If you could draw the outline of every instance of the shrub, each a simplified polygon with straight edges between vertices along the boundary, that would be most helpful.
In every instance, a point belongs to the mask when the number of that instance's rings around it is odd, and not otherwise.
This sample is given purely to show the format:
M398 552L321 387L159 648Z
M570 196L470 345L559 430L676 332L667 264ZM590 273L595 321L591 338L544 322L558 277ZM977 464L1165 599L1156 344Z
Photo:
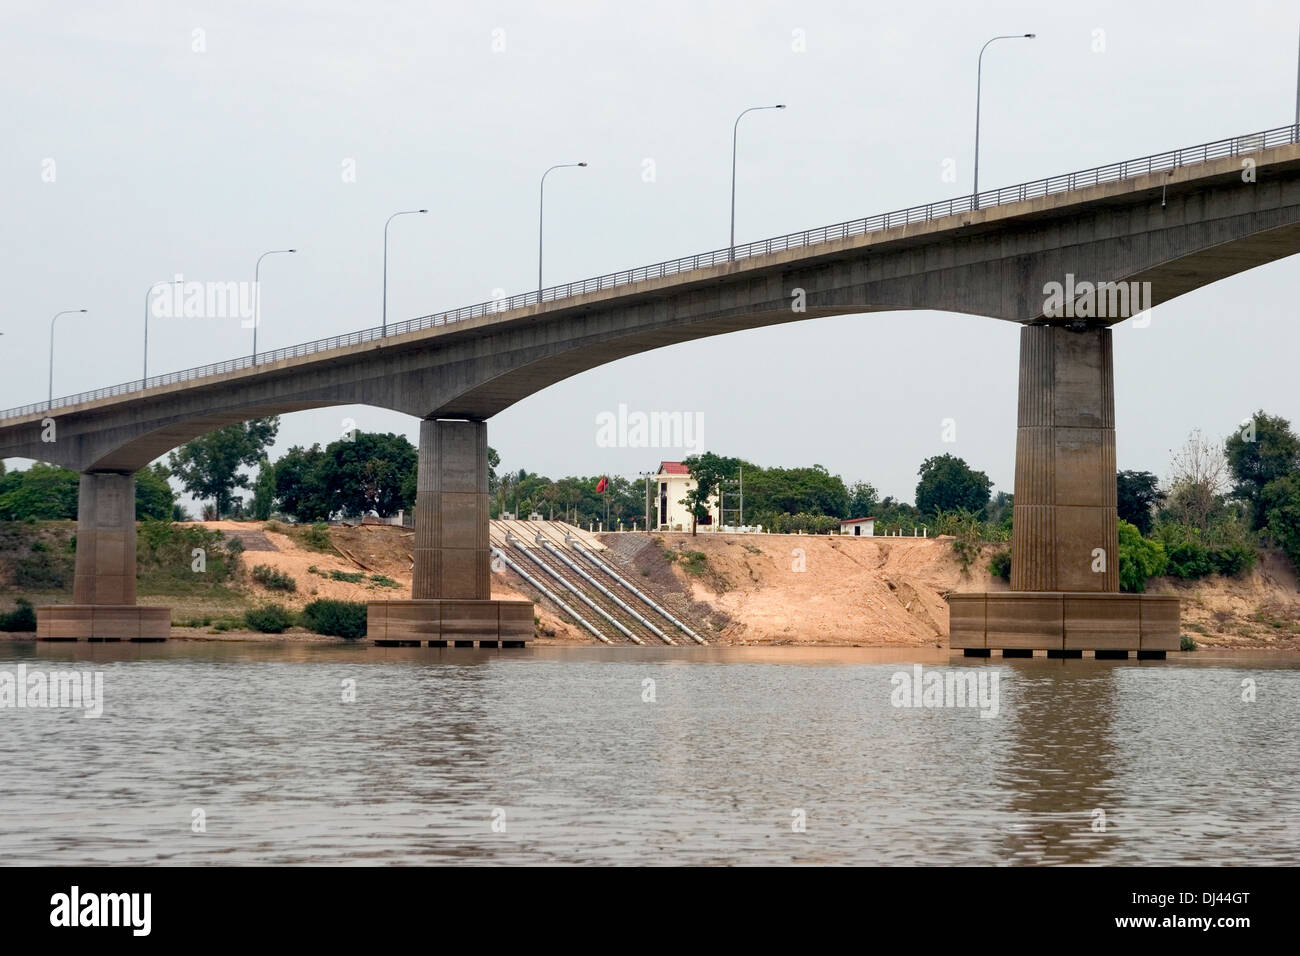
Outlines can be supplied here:
M264 633L281 633L294 624L294 617L287 609L277 604L268 604L263 606L248 610L245 614L245 623L250 629Z
M1185 634L1180 637L1180 651L1193 651L1197 650L1198 646L1194 639L1188 635Z
M1158 542L1143 538L1137 527L1121 519L1118 526L1119 548L1119 575L1121 591L1129 593L1140 593L1145 591L1145 584L1148 579L1165 573L1167 561L1164 547Z
M269 566L263 565L258 565L253 568L251 573L254 580L268 589L289 592L297 591L295 580L287 574Z
M349 583L359 583L364 580L365 574L361 572L345 572L337 570L331 570L328 575L330 579L337 581Z
M302 613L304 626L317 634L337 636L350 640L364 637L367 632L367 605L363 602L355 602L326 599L320 599L307 604Z
M302 532L301 538L305 546L313 550L327 552L332 550L332 543L328 524L324 522L318 522Z
M29 600L19 597L16 602L17 606L14 611L0 615L0 631L7 632L29 632L37 629L35 612Z
M387 576L372 574L371 580L375 586L387 588L396 588L400 587L400 583Z
M1010 579L1012 562L1010 549L1003 549L993 554L987 568L992 575L1009 583Z

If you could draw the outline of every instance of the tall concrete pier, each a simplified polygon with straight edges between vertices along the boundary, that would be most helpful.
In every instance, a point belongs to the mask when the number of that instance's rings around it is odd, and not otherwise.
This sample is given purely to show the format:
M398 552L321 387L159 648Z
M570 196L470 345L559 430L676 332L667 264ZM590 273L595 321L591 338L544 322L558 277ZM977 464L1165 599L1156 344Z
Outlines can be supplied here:
M528 601L492 600L489 528L488 445L485 421L427 419L421 422L416 509L412 600L370 602L368 616L368 635L380 644L408 645L426 642L434 646L457 645L519 646L533 636L533 604Z
M1037 649L1074 656L1084 651L1149 653L1156 657L1179 646L1179 601L1174 597L1119 593L1119 566L1112 341L1110 329L1098 326L1030 325L1020 332L1019 399L1012 552L1011 591L950 595L950 646L976 655L994 648L1023 651Z
M170 608L136 606L136 527L134 477L129 473L94 471L82 473L79 485L77 540L73 604L38 607L38 638L53 640L166 640L170 631Z

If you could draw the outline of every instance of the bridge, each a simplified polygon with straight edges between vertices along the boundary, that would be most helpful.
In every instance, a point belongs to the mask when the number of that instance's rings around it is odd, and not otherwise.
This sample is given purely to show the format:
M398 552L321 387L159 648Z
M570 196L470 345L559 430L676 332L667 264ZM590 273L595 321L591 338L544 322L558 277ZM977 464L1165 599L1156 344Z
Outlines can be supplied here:
M1300 126L1291 125L695 255L405 321L0 412L0 457L31 457L81 472L74 604L38 609L39 637L166 637L169 610L135 606L133 473L169 450L212 429L257 417L343 404L371 404L421 418L413 600L371 607L372 638L523 641L532 635L531 603L490 600L486 420L517 401L582 371L640 352L727 332L843 314L925 309L989 317L1022 324L1011 592L952 595L950 644L973 654L1034 649L1069 655L1085 649L1159 654L1178 645L1178 599L1119 594L1111 325L1201 286L1300 251Z

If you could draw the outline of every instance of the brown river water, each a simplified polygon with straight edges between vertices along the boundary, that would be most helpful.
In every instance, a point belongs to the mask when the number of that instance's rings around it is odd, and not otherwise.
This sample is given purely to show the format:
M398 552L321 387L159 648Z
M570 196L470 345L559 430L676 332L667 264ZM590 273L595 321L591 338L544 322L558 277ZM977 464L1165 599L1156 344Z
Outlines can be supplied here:
M963 659L937 649L789 648L536 648L524 650L420 649L171 642L163 645L0 643L0 860L7 864L600 863L659 864L1300 864L1300 657L1205 651L1156 662ZM5 705L5 679L69 671L102 676L102 716L90 719L85 708Z

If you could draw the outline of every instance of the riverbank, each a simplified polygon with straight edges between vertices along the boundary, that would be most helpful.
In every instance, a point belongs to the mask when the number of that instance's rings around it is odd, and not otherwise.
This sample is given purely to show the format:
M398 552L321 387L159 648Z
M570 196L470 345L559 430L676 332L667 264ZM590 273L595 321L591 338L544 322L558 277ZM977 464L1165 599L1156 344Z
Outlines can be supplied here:
M987 563L1005 544L989 544L964 568L949 539L641 532L599 534L613 561L698 625L708 643L732 646L770 645L947 647L949 593L1008 590L1008 585L988 572ZM405 597L411 592L413 531L399 527L367 526L331 529L326 544L311 540L302 530L267 522L204 522L199 526L241 543L240 561L228 580L215 582L193 575L142 574L139 603L172 608L171 639L217 642L328 644L347 642L294 627L279 635L259 633L242 625L246 610L273 602L297 613L309 602L323 598L362 602ZM1300 648L1300 582L1282 555L1266 552L1252 570L1235 579L1214 576L1192 582L1158 578L1149 583L1149 593L1178 595L1182 602L1183 630L1201 646L1266 650ZM20 595L37 604L70 602L72 522L8 525L0 537L0 611L9 610ZM535 642L540 645L589 644L589 635L547 603L536 606ZM512 571L493 575L494 599L530 598L530 590ZM15 579L19 562L37 566L50 586L20 589ZM251 572L261 565L281 577L257 579ZM21 640L32 634L0 635Z

